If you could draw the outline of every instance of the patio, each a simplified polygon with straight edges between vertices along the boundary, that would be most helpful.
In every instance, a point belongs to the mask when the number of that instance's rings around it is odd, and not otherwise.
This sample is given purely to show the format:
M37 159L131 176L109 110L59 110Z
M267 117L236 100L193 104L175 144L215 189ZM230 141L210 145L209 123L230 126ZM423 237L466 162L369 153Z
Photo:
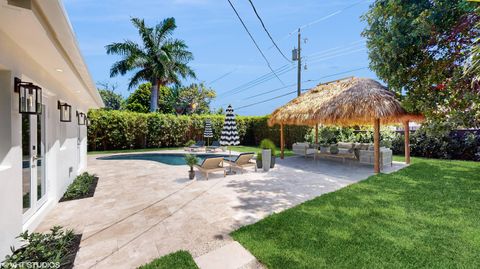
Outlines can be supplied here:
M132 268L179 249L188 250L195 258L231 242L229 233L241 226L255 222L274 212L278 212L325 193L333 191L366 178L374 174L371 167L323 159L318 161L296 157L292 157L277 161L276 168L267 173L249 171L248 173L224 177L222 173L211 174L207 182L197 172L197 180L188 181L187 166L172 166L152 161L132 160L100 160L96 158L106 155L93 155L88 158L89 172L97 174L100 178L94 197L85 199L61 203L48 215L38 229L40 231L48 230L52 225L60 225L73 228L83 235L80 249L75 260L76 268ZM405 164L395 162L392 167L387 166L384 172L388 173L403 168ZM180 151L162 151L162 153L171 153Z

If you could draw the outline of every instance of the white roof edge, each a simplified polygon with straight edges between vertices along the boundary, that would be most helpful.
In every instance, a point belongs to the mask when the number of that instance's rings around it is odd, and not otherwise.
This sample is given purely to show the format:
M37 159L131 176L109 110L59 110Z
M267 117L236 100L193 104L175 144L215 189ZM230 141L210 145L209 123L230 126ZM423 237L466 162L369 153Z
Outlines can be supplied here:
M64 49L73 65L72 66L82 82L88 90L89 94L94 102L99 107L104 107L104 103L99 93L95 84L92 79L92 77L79 46L78 42L71 23L68 17L67 13L61 0L52 0L46 1L40 0L35 2L44 13L47 20L50 26L59 40L60 45ZM52 13L58 16L51 16ZM58 22L59 18L62 22Z

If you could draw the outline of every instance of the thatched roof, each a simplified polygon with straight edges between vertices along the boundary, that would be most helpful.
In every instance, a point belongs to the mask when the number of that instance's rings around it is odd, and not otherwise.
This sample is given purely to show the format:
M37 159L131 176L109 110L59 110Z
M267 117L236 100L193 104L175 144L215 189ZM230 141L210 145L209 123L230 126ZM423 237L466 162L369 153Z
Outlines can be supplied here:
M372 125L375 118L379 118L383 124L400 123L407 120L414 121L422 121L424 116L408 114L402 107L399 101L395 98L395 94L375 80L364 78L352 78L325 84L319 85L291 101L285 105L275 110L270 117L269 121L269 125L279 124L294 125L308 125L312 126L316 124L345 126L360 125Z

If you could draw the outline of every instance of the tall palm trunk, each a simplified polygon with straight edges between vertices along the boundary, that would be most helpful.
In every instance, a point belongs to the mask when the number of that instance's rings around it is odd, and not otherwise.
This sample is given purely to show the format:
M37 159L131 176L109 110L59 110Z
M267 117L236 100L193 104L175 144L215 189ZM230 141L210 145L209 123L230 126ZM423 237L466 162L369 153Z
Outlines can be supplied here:
M152 89L150 101L150 112L156 112L158 109L158 95L159 85L159 81L160 80L156 79L152 82Z

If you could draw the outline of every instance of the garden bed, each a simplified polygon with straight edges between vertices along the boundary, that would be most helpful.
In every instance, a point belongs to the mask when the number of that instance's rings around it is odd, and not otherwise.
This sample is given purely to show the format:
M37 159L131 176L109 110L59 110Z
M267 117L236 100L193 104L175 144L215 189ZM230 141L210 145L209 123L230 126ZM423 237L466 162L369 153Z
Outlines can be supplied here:
M98 183L99 178L95 175L91 175L85 172L77 177L69 186L67 190L63 196L59 201L60 202L75 200L93 197Z
M82 234L74 234L72 230L65 230L61 227L58 226L51 228L50 233L28 233L28 231L24 232L17 237L22 241L23 245L22 247L15 250L12 246L12 254L6 256L1 268L9 269L12 268L53 268L70 269L74 267L75 258L80 246Z

